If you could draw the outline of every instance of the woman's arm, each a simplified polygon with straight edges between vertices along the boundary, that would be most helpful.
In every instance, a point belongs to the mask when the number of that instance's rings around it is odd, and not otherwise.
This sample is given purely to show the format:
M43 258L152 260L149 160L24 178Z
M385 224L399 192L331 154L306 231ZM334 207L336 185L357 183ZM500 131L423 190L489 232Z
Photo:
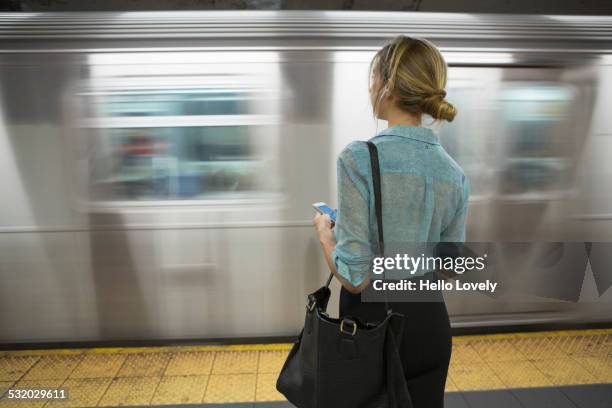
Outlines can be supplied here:
M335 266L332 258L332 254L336 246L336 241L332 231L333 225L328 215L317 213L313 219L313 223L317 231L320 243L327 263L330 270L339 281L344 288L351 293L356 294L360 293L369 283L369 279L367 276L359 286L355 286L348 281L338 273Z

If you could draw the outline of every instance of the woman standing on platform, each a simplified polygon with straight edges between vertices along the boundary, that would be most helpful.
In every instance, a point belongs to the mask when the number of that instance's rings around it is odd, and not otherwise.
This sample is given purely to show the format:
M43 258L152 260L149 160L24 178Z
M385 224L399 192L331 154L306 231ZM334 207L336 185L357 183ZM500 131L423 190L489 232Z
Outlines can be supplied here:
M434 131L421 126L421 116L426 114L437 120L452 121L456 114L456 108L446 100L447 65L437 48L428 40L399 36L377 52L370 65L370 95L374 114L377 118L388 121L388 127L369 140L378 148L381 178L384 236L385 242L464 242L469 190L469 182L460 166L447 154ZM365 321L381 321L386 313L383 303L361 302L360 292L370 284L369 272L377 240L377 230L369 153L367 144L355 140L343 150L337 160L338 208L336 225L332 224L329 216L317 214L313 220L329 268L342 285L340 300L340 316L353 315ZM434 301L409 301L392 303L392 310L405 316L404 334L400 348L400 356L414 408L443 408L445 384L451 355L451 335L449 318L442 294L436 292ZM427 273L422 279L430 279Z

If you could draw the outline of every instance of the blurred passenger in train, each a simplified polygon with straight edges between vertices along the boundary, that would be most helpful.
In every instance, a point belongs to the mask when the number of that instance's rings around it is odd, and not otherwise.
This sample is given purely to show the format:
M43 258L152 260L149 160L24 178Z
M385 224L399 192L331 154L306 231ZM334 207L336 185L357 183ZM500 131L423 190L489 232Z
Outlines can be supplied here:
M382 218L385 242L464 242L469 190L469 183L463 171L441 146L437 134L421 125L422 114L426 114L437 120L452 121L456 114L456 108L446 101L447 66L441 54L433 44L423 39L400 36L377 52L370 65L370 94L375 116L388 122L389 127L370 139L378 147L382 190ZM361 302L360 293L370 284L369 273L371 262L376 252L377 230L369 153L367 145L360 140L349 144L341 153L337 161L338 203L337 221L333 226L328 216L317 214L313 221L330 270L341 283L340 316L352 315L368 322L382 321L387 313L383 302ZM435 291L433 301L414 301L392 302L392 310L405 315L405 327L400 352L408 388L415 408L443 408L445 383L451 355L451 335L449 318L442 294ZM435 279L424 270L420 279Z
M155 151L154 141L146 134L141 133L137 133L126 138L119 147L120 161L121 165L120 174L124 177L118 185L120 194L135 198L148 195L154 190L153 181L152 177L144 178L135 178L134 175L152 168L152 161Z

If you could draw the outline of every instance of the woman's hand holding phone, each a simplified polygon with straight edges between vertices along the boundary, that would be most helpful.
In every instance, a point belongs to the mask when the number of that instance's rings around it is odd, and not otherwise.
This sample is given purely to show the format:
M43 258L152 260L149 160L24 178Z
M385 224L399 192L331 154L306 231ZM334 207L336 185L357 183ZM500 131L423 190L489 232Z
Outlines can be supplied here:
M335 225L332 215L334 219L336 210L334 210L334 213L330 215L329 207L322 203L316 203L312 206L317 210L313 219L313 224L316 230L319 237L320 242L326 242L328 243L336 240L335 239L332 230Z

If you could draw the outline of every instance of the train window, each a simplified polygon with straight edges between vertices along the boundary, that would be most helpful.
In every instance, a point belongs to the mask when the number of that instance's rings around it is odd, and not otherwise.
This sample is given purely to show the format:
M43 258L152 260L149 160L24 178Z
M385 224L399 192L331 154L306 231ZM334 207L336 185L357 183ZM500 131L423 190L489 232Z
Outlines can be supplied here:
M551 194L567 188L571 166L571 157L573 142L568 131L571 104L575 97L571 87L559 84L533 83L506 83L500 94L500 104L506 137L503 147L505 151L504 158L500 170L500 193L506 195Z
M137 202L139 206L176 205L181 201L197 205L218 204L230 199L237 204L268 201L281 190L282 176L279 171L280 75L277 52L181 52L95 53L88 56L89 74L78 85L75 114L79 119L80 136L78 141L80 192L89 205L122 208L128 202Z
M91 197L97 201L205 199L209 198L248 195L255 191L264 191L270 186L265 184L265 162L257 158L256 148L250 135L255 131L249 126L190 126L186 127L122 128L99 129L90 140L89 150L94 153L90 160Z
M542 79L538 81L524 81L519 79L527 72L496 68L475 68L453 67L449 70L448 99L459 108L459 113L453 122L440 128L440 137L445 148L461 165L470 179L473 199L500 197L507 199L533 199L537 200L554 198L568 189L573 160L575 141L571 134L572 105L577 99L576 91L572 85L560 82L553 82ZM545 75L539 71L530 71L540 76Z
M278 88L275 70L270 68L264 72L250 72L247 67L199 64L179 66L164 64L147 68L154 76L132 73L129 66L108 64L94 65L96 74L84 86L80 94L81 105L80 114L84 137L80 139L83 156L81 161L83 190L89 201L113 205L132 201L154 206L164 202L186 200L206 202L219 199L266 199L279 191L280 177L278 170ZM189 70L173 73L178 68ZM218 72L223 67L228 73Z
M102 96L98 98L98 109L101 115L107 117L161 116L202 115L237 115L249 113L249 101L254 99L254 95L238 90L219 90L209 89L199 90L188 89L182 90L127 91Z

